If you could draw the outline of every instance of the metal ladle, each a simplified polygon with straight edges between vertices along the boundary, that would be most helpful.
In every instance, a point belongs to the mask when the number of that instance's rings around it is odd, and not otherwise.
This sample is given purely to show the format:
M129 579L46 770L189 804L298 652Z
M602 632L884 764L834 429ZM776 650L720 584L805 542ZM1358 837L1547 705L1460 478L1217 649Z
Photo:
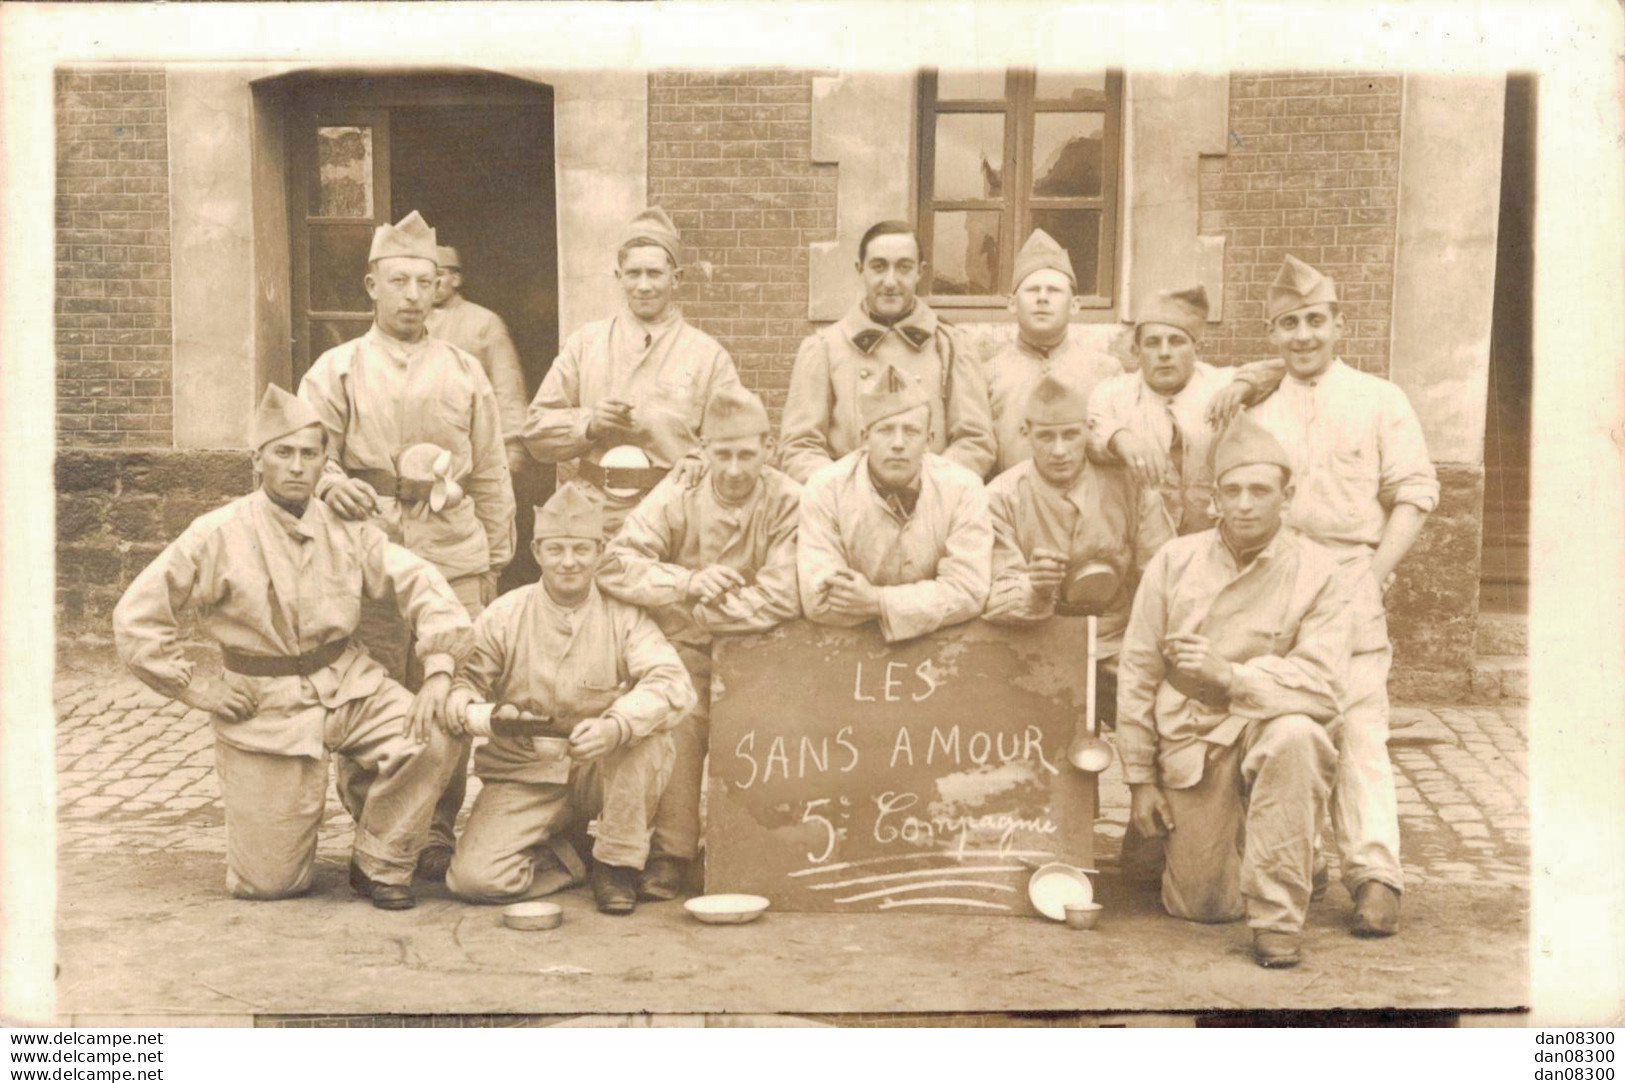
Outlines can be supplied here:
M1119 581L1116 572L1108 565L1090 562L1070 572L1064 585L1059 610L1084 615L1086 630L1086 700L1084 726L1076 729L1066 755L1072 766L1085 773L1098 774L1110 766L1113 756L1112 747L1099 735L1097 725L1098 614L1116 593Z

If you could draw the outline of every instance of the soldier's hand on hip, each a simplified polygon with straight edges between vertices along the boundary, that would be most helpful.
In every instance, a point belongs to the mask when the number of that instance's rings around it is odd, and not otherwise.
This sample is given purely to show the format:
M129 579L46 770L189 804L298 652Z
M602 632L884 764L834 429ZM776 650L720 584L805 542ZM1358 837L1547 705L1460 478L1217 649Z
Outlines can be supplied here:
M1131 804L1130 815L1131 823L1142 836L1148 838L1164 837L1175 829L1171 807L1159 787L1153 784L1131 784Z
M254 704L247 694L226 684L223 679L210 677L196 681L181 694L180 699L189 706L207 712L223 722L234 723L242 721L254 713Z
M598 717L581 720L572 730L569 740L569 754L575 761L591 761L601 757L614 749L619 744L619 726L613 718Z
M437 726L444 732L454 736L462 736L462 725L451 722L445 710L446 700L451 688L451 676L442 672L427 677L413 700L406 725L406 736L417 743L426 743L430 735L430 726Z
M376 512L378 508L378 494L369 483L356 478L346 478L332 485L324 499L341 517L351 520L361 520Z
M1250 389L1248 384L1240 380L1234 380L1218 391L1210 402L1205 419L1211 428L1222 431L1245 405Z

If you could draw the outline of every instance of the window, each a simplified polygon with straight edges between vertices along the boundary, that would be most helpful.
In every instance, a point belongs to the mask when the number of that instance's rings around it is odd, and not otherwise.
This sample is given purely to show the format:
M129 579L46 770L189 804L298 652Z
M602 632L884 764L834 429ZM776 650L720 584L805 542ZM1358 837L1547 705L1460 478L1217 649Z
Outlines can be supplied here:
M1079 279L1079 295L1085 308L1111 309L1115 297L1121 131L1122 73L1013 70L1004 71L923 71L920 79L919 234L930 277L922 290L933 305L948 308L992 308L1004 306L1016 253L1034 228L1042 228L1068 250Z

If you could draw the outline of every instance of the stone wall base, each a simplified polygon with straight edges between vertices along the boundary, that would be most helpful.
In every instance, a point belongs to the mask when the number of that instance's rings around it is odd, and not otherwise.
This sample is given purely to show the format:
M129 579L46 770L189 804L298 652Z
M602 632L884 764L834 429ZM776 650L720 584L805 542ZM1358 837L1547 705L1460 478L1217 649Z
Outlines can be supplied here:
M111 639L111 616L114 605L135 576L198 516L252 489L253 472L247 451L178 451L163 449L128 451L62 449L56 459L56 613L58 638L68 642L104 642Z

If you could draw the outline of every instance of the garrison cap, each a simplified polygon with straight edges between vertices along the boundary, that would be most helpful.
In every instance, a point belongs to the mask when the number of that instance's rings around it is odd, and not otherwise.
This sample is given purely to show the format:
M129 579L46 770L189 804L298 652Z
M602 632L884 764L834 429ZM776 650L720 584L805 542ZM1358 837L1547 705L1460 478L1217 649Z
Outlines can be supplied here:
M1334 280L1293 256L1287 255L1277 276L1269 288L1266 305L1266 318L1272 322L1279 316L1297 309L1323 303L1338 303L1339 298Z
M1290 472L1291 463L1284 448L1274 436L1248 413L1242 413L1234 419L1213 447L1213 477L1216 482L1221 480L1226 473L1238 467L1257 464L1275 464Z
M729 387L719 391L710 398L704 412L701 433L707 439L728 439L769 433L771 427L766 409L758 396L746 389Z
M678 230L666 212L657 205L643 210L631 220L623 232L618 249L641 245L655 245L667 250L675 266L682 266L682 248Z
M439 256L435 230L427 224L418 211L413 210L398 223L381 225L375 228L368 258L369 264L378 260L391 257L404 257L424 259L438 266Z
M533 538L537 541L555 538L574 538L598 541L603 540L604 515L600 502L581 485L571 482L559 488L544 505L535 509Z
M894 366L889 365L873 390L860 393L858 402L861 426L865 431L879 421L922 405L928 405L930 401L922 382L901 372Z
M1024 416L1030 424L1065 424L1087 421L1089 391L1071 372L1054 371L1044 374L1026 399Z
M315 411L308 403L274 384L269 383L255 411L252 426L253 446L258 449L279 438L313 425L319 426L321 422Z
M1180 290L1159 291L1147 302L1135 320L1136 328L1149 323L1169 325L1182 331L1194 341L1199 339L1209 311L1209 302L1204 286L1198 285Z
M1015 257L1011 291L1016 292L1028 276L1038 270L1051 269L1063 273L1071 283L1075 291L1077 287L1077 278L1068 252L1042 229L1035 228Z
M460 256L456 248L451 246L437 246L437 263L441 268L461 270Z

